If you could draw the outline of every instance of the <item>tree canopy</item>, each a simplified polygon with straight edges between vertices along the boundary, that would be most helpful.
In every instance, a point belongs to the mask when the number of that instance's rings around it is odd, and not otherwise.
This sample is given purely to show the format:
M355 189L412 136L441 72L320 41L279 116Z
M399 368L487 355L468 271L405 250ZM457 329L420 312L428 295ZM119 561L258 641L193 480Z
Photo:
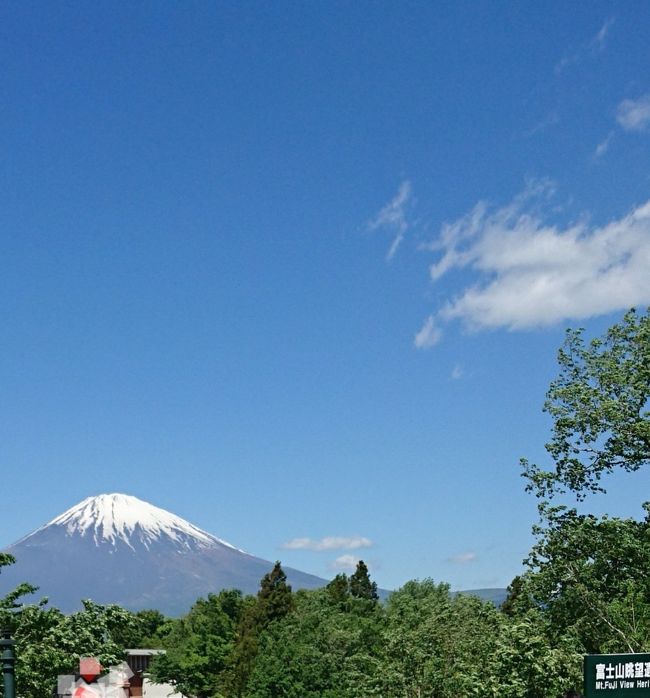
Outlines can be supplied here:
M603 477L616 471L633 472L650 462L650 315L630 310L621 321L586 345L582 330L569 330L558 356L560 376L551 383L544 408L554 420L552 438L546 447L554 462L554 469L544 470L523 460L527 489L540 498L540 521L533 529L537 540L527 558L527 572L512 583L505 611L516 616L536 608L542 610L556 643L569 636L583 652L636 652L650 648L650 587L646 578L650 559L650 505L638 503L646 511L643 520L596 515L585 511L552 502L557 495L573 493L582 503L590 492L605 492Z
M650 310L640 315L633 308L602 337L596 338L586 345L583 329L568 329L564 344L557 355L561 373L550 385L544 408L553 419L553 435L546 448L554 463L554 469L544 470L522 458L523 474L528 480L527 489L542 498L569 491L582 500L588 492L605 491L601 481L603 476L616 470L634 471L650 462Z

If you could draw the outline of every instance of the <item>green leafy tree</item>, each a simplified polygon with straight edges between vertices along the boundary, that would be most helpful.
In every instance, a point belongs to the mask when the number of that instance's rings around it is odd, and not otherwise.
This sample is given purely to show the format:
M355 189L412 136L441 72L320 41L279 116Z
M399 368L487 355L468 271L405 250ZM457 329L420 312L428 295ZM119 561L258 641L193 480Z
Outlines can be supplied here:
M409 582L389 597L387 608L387 627L385 632L386 662L380 678L383 686L382 694L388 696L401 696L405 698L473 696L487 695L483 690L489 679L490 660L495 648L500 626L504 618L493 605L470 596L460 595L452 597L447 584L436 584L430 579Z
M14 615L15 611L21 608L20 599L25 596L36 592L39 588L27 583L21 583L16 588L0 599L0 627L13 630L17 621L17 616ZM0 552L0 574L3 568L15 563L15 558L10 554Z
M486 675L479 695L495 698L553 698L564 694L569 689L581 684L582 653L578 649L574 638L566 635L557 642L552 641L548 617L540 610L531 610L522 616L505 620L501 623L496 643L486 661Z
M554 420L553 435L546 448L554 462L554 470L546 471L522 458L523 474L528 480L527 489L543 499L569 490L582 500L588 492L603 491L601 477L616 470L634 471L650 462L650 312L640 315L633 309L626 314L621 322L611 327L604 336L585 344L582 329L567 331L565 342L558 355L560 374L550 386L544 408Z
M123 649L112 637L112 633L116 628L131 622L131 613L117 606L103 606L87 601L83 602L83 610L66 616L54 608L45 608L45 601L38 604L21 606L12 618L14 638L16 642L16 681L21 698L42 698L50 695L56 684L58 676L74 674L78 669L79 658L83 656L95 656L105 668L119 663L123 656Z
M132 613L132 622L116 629L112 633L114 640L126 648L138 648L159 649L164 647L164 641L172 628L175 621L164 616L160 611L152 609L146 609Z
M538 687L544 673L552 670L565 677L565 686L575 671L576 657L585 652L636 652L650 648L650 585L646 579L650 556L650 506L645 504L645 520L625 519L579 512L576 508L553 505L549 501L558 495L573 493L581 501L591 492L605 492L601 478L616 471L633 472L650 462L650 315L630 311L601 337L585 343L582 330L569 330L558 356L560 373L548 391L545 409L553 419L552 440L545 446L555 465L547 471L522 460L528 490L540 498L540 523L534 527L535 543L527 559L527 572L512 583L505 613L512 618L498 653L504 666L522 656L522 643L537 638L527 651L536 658L528 675L520 673L506 693L525 696L523 685ZM537 631L530 632L531 618Z
M301 591L296 594L292 611L283 618L272 622L260 635L257 655L245 692L246 698L350 698L378 695L377 678L381 673L383 609L375 603L369 608L367 600L347 596L343 602L326 588L314 591Z
M545 525L534 528L539 537L528 558L527 592L543 606L557 637L572 633L588 652L634 652L647 650L650 645L650 581L647 572L650 567L650 505L645 504L645 520L598 517L564 507L542 507Z
M229 590L197 600L186 616L173 622L163 642L166 653L156 657L151 666L151 675L155 681L173 683L182 693L202 698L211 698L217 694L222 685L226 668L234 647L236 631L244 606L241 592ZM154 622L161 619L149 618Z

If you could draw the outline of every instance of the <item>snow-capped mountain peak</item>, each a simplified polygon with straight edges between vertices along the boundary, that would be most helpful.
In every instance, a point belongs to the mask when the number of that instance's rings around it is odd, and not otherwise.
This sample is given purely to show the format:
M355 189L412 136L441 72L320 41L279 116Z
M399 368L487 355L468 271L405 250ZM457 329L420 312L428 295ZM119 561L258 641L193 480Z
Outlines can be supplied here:
M131 547L138 542L148 548L150 543L163 539L169 539L181 547L209 547L220 544L235 549L232 545L204 531L178 516L130 495L114 493L89 497L62 513L39 530L54 526L64 527L68 535L92 535L95 544L108 543L116 544L121 541Z
M172 616L185 614L198 598L227 589L238 589L247 594L255 594L263 577L273 568L273 563L239 550L176 515L132 496L121 494L102 494L82 501L6 549L17 561L0 573L0 598L26 579L48 597L53 605L67 613L80 609L82 599L90 599L101 604L117 604L132 610L155 609ZM316 588L326 585L326 580L286 567L285 571L293 588Z

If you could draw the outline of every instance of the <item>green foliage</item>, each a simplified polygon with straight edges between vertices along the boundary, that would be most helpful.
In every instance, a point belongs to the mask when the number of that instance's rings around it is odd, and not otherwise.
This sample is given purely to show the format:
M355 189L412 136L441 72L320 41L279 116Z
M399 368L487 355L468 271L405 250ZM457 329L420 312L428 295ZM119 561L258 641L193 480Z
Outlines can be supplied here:
M164 640L171 631L174 621L166 617L157 610L147 609L133 613L131 622L115 629L112 634L115 641L125 648L138 648L159 649L164 647Z
M480 691L485 682L489 667L489 660L494 647L502 616L493 605L472 597L460 595L451 598L448 585L435 583L429 579L420 582L412 581L390 596L387 607L387 627L385 632L386 652L386 665L381 677L383 695L418 698L429 694L442 697L483 695Z
M601 477L617 470L633 472L650 462L650 312L640 315L631 310L602 336L585 345L582 330L569 330L558 356L560 375L550 386L545 407L554 420L552 441L545 447L555 462L555 470L544 471L523 461L529 489L544 501L539 506L541 521L534 529L537 540L527 559L528 572L515 589L508 607L521 615L527 603L543 609L555 636L555 642L568 635L575 638L576 645L590 652L627 652L647 650L650 645L650 585L646 579L650 558L650 508L645 504L646 518L641 521L582 513L573 508L554 506L544 499L572 491L580 501L590 492L604 492Z
M291 587L287 582L286 575L282 569L279 560L270 572L263 577L258 594L257 621L257 626L264 627L271 622L287 615L292 608L293 602Z
M532 597L525 576L516 576L508 587L507 592L507 596L500 609L505 615L512 617L521 616L531 610L538 608L539 604Z
M601 338L597 338L585 345L582 329L567 331L566 340L558 355L560 374L550 387L544 409L554 420L553 437L546 447L555 464L555 470L545 471L523 459L524 476L528 479L527 489L540 497L549 497L568 490L574 492L580 500L589 492L604 491L601 482L602 476L615 470L635 471L650 461L650 311L640 316L632 309Z
M234 647L236 629L245 603L239 591L223 591L218 594L211 594L205 599L199 599L185 617L172 622L164 642L166 653L156 657L151 666L152 677L157 681L173 683L182 693L202 698L209 698L217 693L223 681L223 675Z
M557 634L573 633L589 653L642 651L650 645L650 580L647 574L650 564L650 505L645 504L645 520L598 517L562 507L543 506L544 524L535 528L538 538L527 560L530 572L527 579L528 591L542 605Z
M369 606L366 599L348 597L344 604L326 589L310 592L298 592L293 611L283 619L271 623L260 637L257 657L244 693L247 698L273 698L280 696L291 698L350 698L377 695L376 678L381 672L381 632L383 617L382 609L375 604Z
M122 661L122 647L112 639L112 631L131 622L131 614L117 606L101 606L85 600L83 611L66 616L56 609L44 607L44 603L24 606L13 616L13 636L16 642L16 680L21 698L42 698L50 695L59 675L74 674L78 669L79 658L83 656L96 656L105 668Z
M235 647L231 657L229 671L224 684L233 696L243 696L258 655L261 634L272 623L286 617L294 609L294 600L290 585L286 582L286 576L278 560L271 571L262 578L256 600L247 603L240 620Z
M333 604L337 604L343 608L347 605L350 598L351 597L349 580L346 574L341 573L336 575L332 581L326 586L326 590Z
M581 684L582 653L572 637L566 635L556 643L551 640L549 623L541 611L528 611L523 617L510 619L502 624L493 652L488 660L490 667L481 695L497 698L504 696L511 698L549 698L561 695L570 688Z
M15 619L13 611L21 607L19 600L24 596L37 592L37 587L27 583L21 583L4 597L0 599L0 628L5 629L14 630L15 626ZM10 554L0 552L0 574L3 567L11 565L15 563L15 558Z

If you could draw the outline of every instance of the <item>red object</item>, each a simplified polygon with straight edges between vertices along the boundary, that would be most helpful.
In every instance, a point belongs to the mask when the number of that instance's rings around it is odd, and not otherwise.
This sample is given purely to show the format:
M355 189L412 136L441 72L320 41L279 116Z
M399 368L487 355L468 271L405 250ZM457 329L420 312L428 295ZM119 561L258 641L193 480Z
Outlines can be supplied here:
M90 687L86 686L78 686L72 694L72 698L97 698L101 695Z
M100 674L102 669L101 665L97 659L93 657L81 657L79 664L79 675L87 682L94 681ZM94 696L98 694L90 694Z

